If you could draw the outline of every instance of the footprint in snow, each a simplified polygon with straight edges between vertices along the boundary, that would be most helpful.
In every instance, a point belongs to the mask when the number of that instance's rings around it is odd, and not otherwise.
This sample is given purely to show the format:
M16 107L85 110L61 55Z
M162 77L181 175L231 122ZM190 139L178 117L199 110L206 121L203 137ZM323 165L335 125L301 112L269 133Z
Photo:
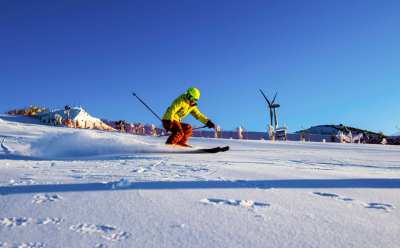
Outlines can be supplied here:
M120 231L117 227L105 225L84 224L79 224L77 225L71 226L69 229L76 232L81 233L89 234L94 233L98 233L103 234L102 237L108 240L113 241L120 241L125 239L132 235L131 234L126 232Z
M363 203L363 205L367 208L379 209L389 211L394 209L394 207L393 206L389 204L373 203Z
M43 194L39 194L34 196L34 200L30 201L33 203L40 203L51 202L58 201L62 198L61 197L57 195Z
M259 213L259 211L263 212L265 208L271 206L271 205L266 203L256 202L249 200L231 200L215 199L208 198L200 200L205 204L218 206L221 205L230 206L243 207L250 211L254 213L254 217L264 217L263 213Z
M59 224L65 220L61 218L46 218L38 219L35 221L31 218L25 218L27 217L22 218L18 218L14 217L12 218L8 218L0 219L0 226L8 227L11 228L21 226L26 226L34 224L38 225L55 224Z
M108 248L108 246L103 244L98 244L94 247L97 248Z
M107 235L104 235L101 237L111 241L120 241L125 239L129 237L130 235L131 237L131 234L126 232L118 232L120 233L116 233Z
M0 224L1 226L10 227L22 226L26 226L32 223L32 218L18 218L12 217L14 218L8 218L0 219Z
M366 207L364 208L370 208L384 210L389 212L389 211L394 209L394 206L390 205L391 204L373 203L367 203L361 202L362 205ZM318 192L313 192L312 194L320 196L330 197L337 200L346 201L355 201L355 199L348 198L344 198L338 195L334 194Z
M317 195L322 196L330 197L338 200L347 201L354 201L354 199L348 198L343 198L338 195L328 193L314 192L313 194Z
M48 244L40 243L35 243L31 242L27 243L16 243L8 245L7 243L1 243L0 241L0 247L10 247L15 248L13 247L24 248L40 248L48 246L46 245Z
M43 219L38 219L36 223L36 224L40 225L53 224L59 224L63 222L65 220L61 218L45 218Z
M131 172L142 173L147 171L147 170L143 168L138 168L140 169L134 170Z
M72 226L69 228L72 232L73 231L81 233L104 233L117 230L117 228L112 226L103 225L85 224L80 224Z
M254 202L250 200L246 201L247 200L232 200L214 199L202 199L201 202L212 205L225 205L236 206L255 207L264 207L271 206L271 205L266 203Z

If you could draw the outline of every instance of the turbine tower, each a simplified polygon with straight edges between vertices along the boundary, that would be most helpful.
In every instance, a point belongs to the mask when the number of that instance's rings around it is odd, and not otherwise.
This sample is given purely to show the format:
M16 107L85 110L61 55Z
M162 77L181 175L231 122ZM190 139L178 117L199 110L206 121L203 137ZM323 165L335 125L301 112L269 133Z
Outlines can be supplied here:
M267 102L269 106L270 110L271 126L273 126L273 117L275 117L275 131L278 127L278 124L276 108L280 107L280 105L278 104L274 104L274 103L277 93L276 94L271 104L264 94L260 88L260 90Z

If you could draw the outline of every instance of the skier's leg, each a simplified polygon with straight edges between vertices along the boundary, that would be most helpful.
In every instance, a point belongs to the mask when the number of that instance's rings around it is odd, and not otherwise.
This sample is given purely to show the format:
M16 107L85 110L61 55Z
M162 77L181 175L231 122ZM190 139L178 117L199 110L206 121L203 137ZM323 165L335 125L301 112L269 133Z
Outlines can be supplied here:
M179 122L178 121L174 121L171 130L171 134L168 139L167 138L166 144L172 145L176 144L181 141L185 134Z
M192 131L192 129L191 125L184 123L180 123L181 126L184 133L184 135L183 135L181 140L178 143L178 145L185 146L189 146L186 143L189 138Z

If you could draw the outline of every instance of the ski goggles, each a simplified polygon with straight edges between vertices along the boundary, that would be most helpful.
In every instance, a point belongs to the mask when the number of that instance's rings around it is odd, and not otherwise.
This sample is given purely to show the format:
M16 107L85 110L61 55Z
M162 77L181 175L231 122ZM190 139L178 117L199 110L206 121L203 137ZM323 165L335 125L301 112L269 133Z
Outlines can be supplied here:
M198 100L198 98L192 97L190 97L190 101L195 102L199 101Z

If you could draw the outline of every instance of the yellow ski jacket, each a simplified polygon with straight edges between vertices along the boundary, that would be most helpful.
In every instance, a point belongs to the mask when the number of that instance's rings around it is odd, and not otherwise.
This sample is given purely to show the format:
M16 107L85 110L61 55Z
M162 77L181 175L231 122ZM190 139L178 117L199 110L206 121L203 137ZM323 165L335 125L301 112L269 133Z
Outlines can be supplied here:
M166 111L162 119L165 120L175 121L181 122L181 119L190 113L191 115L204 124L208 123L208 118L207 118L199 112L199 111L196 106L198 104L190 105L190 102L187 97L187 93L184 93L174 100L172 104Z

